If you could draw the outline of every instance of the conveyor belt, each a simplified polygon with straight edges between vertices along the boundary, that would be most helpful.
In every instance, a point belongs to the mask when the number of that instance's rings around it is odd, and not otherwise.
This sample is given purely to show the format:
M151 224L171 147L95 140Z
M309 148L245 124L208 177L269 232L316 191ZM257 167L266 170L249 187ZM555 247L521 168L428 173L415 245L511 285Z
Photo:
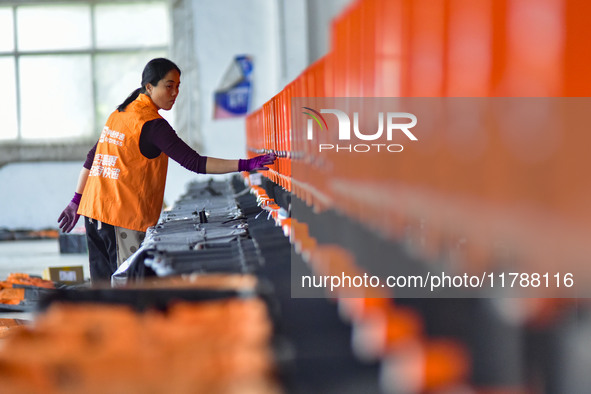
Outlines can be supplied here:
M320 392L327 393L379 393L379 366L375 363L365 363L356 358L351 347L352 328L340 318L337 305L323 298L303 299L292 299L290 281L292 269L309 272L309 268L293 250L288 238L267 211L263 210L254 195L250 193L242 178L237 176L230 181L218 181L194 182L188 185L187 192L175 204L171 210L163 214L158 224L149 230L141 250L137 253L128 278L129 283L146 280L151 276L172 277L183 274L242 273L255 274L265 291L259 294L265 298L274 318L275 330L275 346L280 376L287 392L298 393ZM288 210L289 198L277 190L277 197Z

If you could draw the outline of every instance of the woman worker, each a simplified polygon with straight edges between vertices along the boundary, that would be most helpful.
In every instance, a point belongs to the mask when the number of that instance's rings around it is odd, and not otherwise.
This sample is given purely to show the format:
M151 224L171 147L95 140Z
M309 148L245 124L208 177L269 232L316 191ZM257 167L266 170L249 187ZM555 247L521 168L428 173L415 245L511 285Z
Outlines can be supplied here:
M90 151L80 173L74 197L59 217L58 223L63 232L71 232L81 215L85 216L85 224L89 253L91 281L109 280L119 265L138 249L148 227L156 224L161 212L169 157L176 161L189 170L199 173L218 174L239 171L263 170L276 159L274 154L261 155L247 160L228 160L201 156L180 139L167 121L159 115L158 110L171 110L179 92L181 70L171 61L163 58L150 60L143 70L141 88L136 89L109 117L98 141Z

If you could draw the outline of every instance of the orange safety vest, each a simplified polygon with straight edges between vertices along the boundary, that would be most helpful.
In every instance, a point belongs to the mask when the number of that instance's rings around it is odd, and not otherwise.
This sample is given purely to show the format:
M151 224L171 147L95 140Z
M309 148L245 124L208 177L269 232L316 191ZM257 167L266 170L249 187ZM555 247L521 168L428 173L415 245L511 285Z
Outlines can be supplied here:
M156 106L146 94L140 94L136 100L129 104L123 112L114 111L108 119L98 142L94 159L84 190L78 212L81 215L116 226L137 231L144 231L157 223L162 207L168 162L168 156L162 152L157 158L148 159L140 152L139 143L142 127L147 122L161 117Z

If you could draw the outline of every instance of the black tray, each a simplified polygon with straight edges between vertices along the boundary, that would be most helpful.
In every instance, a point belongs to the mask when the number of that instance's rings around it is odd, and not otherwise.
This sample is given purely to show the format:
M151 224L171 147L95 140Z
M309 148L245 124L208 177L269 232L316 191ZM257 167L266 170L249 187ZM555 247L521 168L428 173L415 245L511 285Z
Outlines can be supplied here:
M234 297L246 298L256 296L256 292L250 291L222 290L184 289L117 289L99 289L90 289L58 290L48 294L40 299L38 303L38 311L43 312L52 304L57 302L76 303L101 303L123 305L127 305L140 312L150 309L153 309L165 311L172 302L179 301L188 301L192 302L218 300Z
M16 305L0 304L0 312L27 312L34 311L36 307L37 303L31 303L21 302L20 304Z
M15 305L4 304L0 304L0 311L21 312L35 311L38 301L43 298L57 290L51 289L35 286L17 284L13 284L13 288L20 288L24 289L24 297L23 301L19 304Z

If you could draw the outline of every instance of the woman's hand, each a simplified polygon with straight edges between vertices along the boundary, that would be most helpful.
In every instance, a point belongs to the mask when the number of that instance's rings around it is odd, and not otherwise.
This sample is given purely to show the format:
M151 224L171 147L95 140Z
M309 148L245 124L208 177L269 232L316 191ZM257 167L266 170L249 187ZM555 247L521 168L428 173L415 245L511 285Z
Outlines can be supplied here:
M74 197L61 214L58 219L59 227L64 233L69 233L75 226L78 221L80 216L77 212L81 196L81 194L76 193Z
M276 158L275 153L268 154L262 155L249 159L243 160L239 160L239 171L244 171L265 170L269 170L269 168L265 166L268 165L273 164Z

